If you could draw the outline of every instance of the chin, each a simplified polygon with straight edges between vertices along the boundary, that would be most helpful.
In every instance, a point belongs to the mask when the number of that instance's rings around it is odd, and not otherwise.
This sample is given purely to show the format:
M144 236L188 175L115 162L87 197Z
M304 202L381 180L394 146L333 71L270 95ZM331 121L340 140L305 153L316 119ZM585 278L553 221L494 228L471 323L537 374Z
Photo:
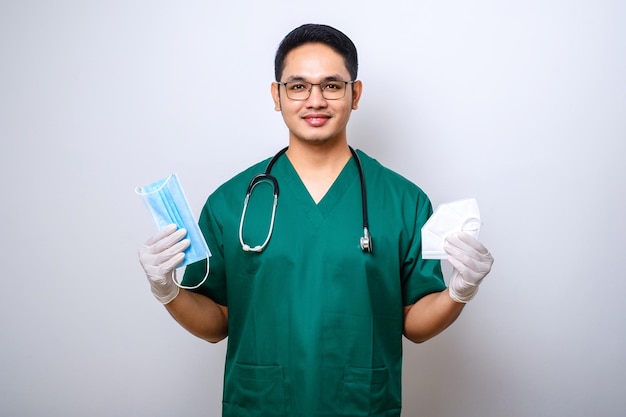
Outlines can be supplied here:
M308 144L313 145L323 145L329 143L333 141L333 138L325 137L304 137L298 136L300 137L294 137L297 141Z
M292 135L298 140L308 143L318 143L322 144L339 140L341 137L341 135L335 134L330 135L328 134L322 134L322 132L316 132L311 134L297 135Z

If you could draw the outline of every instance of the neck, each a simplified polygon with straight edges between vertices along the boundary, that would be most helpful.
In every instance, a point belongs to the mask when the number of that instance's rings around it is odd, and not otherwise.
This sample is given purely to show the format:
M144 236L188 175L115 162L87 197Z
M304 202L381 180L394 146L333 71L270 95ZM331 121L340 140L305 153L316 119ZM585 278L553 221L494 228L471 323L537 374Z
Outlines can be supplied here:
M297 171L320 170L327 169L338 166L342 169L346 162L350 159L351 154L346 140L335 142L311 143L296 141L290 141L289 148L286 153L291 163Z
M313 199L317 203L321 200L338 176L348 161L351 157L351 153L347 144L345 141L336 143L316 143L316 144L297 142L292 141L288 150L286 153L291 163Z

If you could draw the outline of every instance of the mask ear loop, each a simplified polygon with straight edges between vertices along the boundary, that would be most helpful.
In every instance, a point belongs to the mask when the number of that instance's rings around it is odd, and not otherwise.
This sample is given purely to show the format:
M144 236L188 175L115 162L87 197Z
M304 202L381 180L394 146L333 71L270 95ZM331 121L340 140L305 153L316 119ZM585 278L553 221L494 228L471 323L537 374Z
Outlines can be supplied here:
M182 289L184 289L191 290L196 289L203 285L207 279L209 275L210 268L209 261L210 257L208 251L207 253L207 259L206 257L207 264L206 273L204 277L200 283L194 286L187 286L183 285L179 282L178 282L177 278L176 267L173 271L173 281L175 285Z
M173 176L175 174L171 174L163 181L164 182L155 189L151 191L145 192L144 191L142 186L137 186L135 189L136 194L143 196L159 192L170 180Z
M461 227L461 231L466 232L470 232L473 236L477 238L480 231L481 220L475 217L471 217L466 219L463 223ZM468 227L465 226L470 226Z

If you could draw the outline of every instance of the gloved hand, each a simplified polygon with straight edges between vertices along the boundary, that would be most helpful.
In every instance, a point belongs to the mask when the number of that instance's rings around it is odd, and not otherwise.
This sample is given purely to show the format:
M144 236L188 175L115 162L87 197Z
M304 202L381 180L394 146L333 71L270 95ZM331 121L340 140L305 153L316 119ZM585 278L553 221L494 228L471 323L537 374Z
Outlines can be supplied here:
M464 232L458 232L447 237L444 242L444 250L448 255L448 259L454 269L450 282L449 289L449 293L452 299L461 303L466 303L472 299L478 290L478 286L486 275L490 272L494 259L487 249L478 240Z
M184 250L191 244L188 239L181 240L186 234L186 229L181 229L177 230L177 226L173 224L164 228L156 233L145 242L138 250L139 258L141 264L147 276L153 294L161 303L166 304L172 301L179 294L179 287L173 282L173 271L178 264L184 259Z

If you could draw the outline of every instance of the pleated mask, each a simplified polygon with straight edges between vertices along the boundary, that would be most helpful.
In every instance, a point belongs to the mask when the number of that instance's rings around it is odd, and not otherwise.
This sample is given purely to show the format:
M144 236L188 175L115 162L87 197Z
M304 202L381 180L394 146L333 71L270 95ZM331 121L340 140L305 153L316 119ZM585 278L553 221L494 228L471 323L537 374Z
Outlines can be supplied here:
M178 177L175 173L145 186L136 187L135 192L141 196L149 211L156 228L160 230L171 224L175 224L179 229L184 228L187 232L186 238L190 240L190 245L185 251L185 259L176 267L181 267L211 257L210 251L189 205L179 181Z
M447 254L443 248L445 238L451 234L460 231L467 233L475 238L478 238L481 226L480 214L477 201L473 198L439 205L432 215L424 225L421 230L422 242L422 259L447 259Z

